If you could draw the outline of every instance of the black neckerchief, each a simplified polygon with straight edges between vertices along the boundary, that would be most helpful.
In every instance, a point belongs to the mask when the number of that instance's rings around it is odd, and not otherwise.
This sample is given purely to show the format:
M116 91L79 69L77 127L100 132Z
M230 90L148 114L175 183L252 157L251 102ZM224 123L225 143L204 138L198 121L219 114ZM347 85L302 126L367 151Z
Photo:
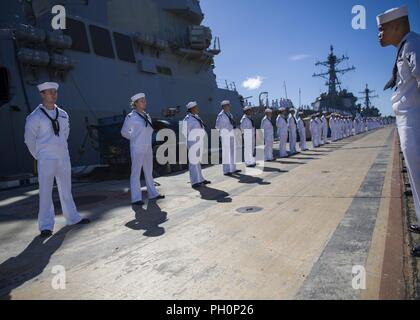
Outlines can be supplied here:
M292 117L296 126L297 124L297 122L294 116L292 114L291 119Z
M231 118L230 112L228 115L228 113L224 111L225 114L228 118L230 122L234 129L235 127L236 129L236 125L234 120L232 116Z
M196 117L193 113L189 112L192 117L197 120L200 124L201 128L205 128L205 124L204 123L200 118Z
M154 128L151 122L147 116L143 116L143 115L136 111L135 111L138 115L140 117L145 121L146 126L146 128L149 124L153 130Z
M402 50L407 40L404 40L401 44L401 45L397 53L397 57L394 65L392 77L391 78L387 83L384 88L384 91L390 88L394 88L396 85L397 75L398 69L398 65L397 65L399 57L400 57L401 50Z
M56 114L55 119L51 118L47 112L41 107L40 109L48 118L51 121L54 133L57 137L58 135L59 137L60 127L58 119L59 113L58 108L54 108L56 109Z

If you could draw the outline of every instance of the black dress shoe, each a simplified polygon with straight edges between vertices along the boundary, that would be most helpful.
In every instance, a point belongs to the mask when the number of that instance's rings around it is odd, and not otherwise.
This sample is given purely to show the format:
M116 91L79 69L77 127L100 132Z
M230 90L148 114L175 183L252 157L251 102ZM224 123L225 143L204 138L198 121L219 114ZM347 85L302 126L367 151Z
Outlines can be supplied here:
M205 180L201 183L205 185L211 184L211 182L207 180Z
M226 173L223 175L228 176L232 176L232 173ZM204 182L203 181L203 183L204 183Z
M240 169L236 170L232 173L241 173L242 171L243 170L238 170Z
M53 233L51 230L42 230L40 234L40 237L45 238L51 237Z
M420 234L420 226L418 225L411 225L410 224L409 229L410 232Z
M165 199L165 195L158 195L158 196L150 200L158 200Z
M256 164L251 164L253 165L248 165L245 167L252 168L256 167Z
M134 206L143 206L144 204L144 202L142 201L138 201L131 204Z
M197 183L195 184L194 185L193 183L192 188L196 189L200 187L201 185L201 183Z
M411 254L414 257L420 257L420 245L418 246L417 246L413 248L412 247Z
M82 225L89 224L91 222L90 219L84 218L82 220L77 223L77 225Z

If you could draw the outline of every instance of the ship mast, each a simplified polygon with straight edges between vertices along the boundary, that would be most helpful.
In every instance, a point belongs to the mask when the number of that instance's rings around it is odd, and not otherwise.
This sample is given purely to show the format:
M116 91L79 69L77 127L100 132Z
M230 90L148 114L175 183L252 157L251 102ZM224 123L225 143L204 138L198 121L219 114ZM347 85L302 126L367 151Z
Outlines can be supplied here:
M337 65L344 61L349 59L346 55L339 58L334 54L332 44L330 48L330 53L326 61L320 61L315 64L317 66L323 66L328 68L327 72L317 74L313 73L313 77L321 77L327 80L326 84L329 89L328 94L331 98L331 96L337 96L337 86L340 86L341 83L338 78L338 74L343 74L355 70L355 67L353 66L349 68L341 69L337 69Z
M366 89L365 87L364 91L358 93L364 94L362 95L364 96L359 99L364 99L364 104L366 109L370 109L372 107L371 100L371 99L380 97L377 95L370 95L376 92L375 91L368 88L368 84L366 84Z

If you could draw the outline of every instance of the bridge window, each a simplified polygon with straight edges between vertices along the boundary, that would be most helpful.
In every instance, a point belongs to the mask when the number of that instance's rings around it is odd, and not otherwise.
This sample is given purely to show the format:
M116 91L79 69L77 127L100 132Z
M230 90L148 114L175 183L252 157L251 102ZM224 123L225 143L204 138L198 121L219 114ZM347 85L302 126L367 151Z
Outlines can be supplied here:
M97 55L109 58L115 58L115 56L111 40L110 32L106 29L97 26L91 25L89 26L93 47L94 51Z
M131 38L129 36L114 32L114 39L116 47L117 55L120 60L132 63L136 62L133 49L132 42Z
M72 38L72 45L71 49L77 51L88 53L90 53L90 48L87 34L85 25L83 22L69 18L66 18L66 29L62 32Z

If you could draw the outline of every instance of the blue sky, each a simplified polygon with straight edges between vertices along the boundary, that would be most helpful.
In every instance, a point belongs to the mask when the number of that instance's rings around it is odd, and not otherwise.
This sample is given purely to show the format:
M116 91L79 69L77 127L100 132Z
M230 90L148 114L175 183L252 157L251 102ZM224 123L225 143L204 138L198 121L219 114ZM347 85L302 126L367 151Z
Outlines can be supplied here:
M380 96L374 102L384 115L391 114L390 99L391 91L383 92L383 86L390 79L397 49L393 47L380 48L377 36L376 15L391 8L406 4L409 8L412 31L420 33L420 0L393 1L387 0L319 0L315 1L303 0L200 0L205 17L203 24L212 28L213 36L220 36L222 53L216 59L216 74L219 82L223 83L225 79L235 82L240 93L246 96L255 96L251 100L256 102L260 91L268 91L270 100L285 96L283 82L286 81L288 96L297 106L299 102L299 87L302 91L302 104L310 104L322 92L326 91L325 80L311 77L313 73L324 70L314 65L317 61L326 59L331 43L337 55L347 54L350 60L341 64L342 69L354 65L357 70L340 77L343 89L347 89L359 96L367 83ZM367 25L365 30L354 30L351 23L353 18L352 9L354 5L363 5L366 9L366 19ZM252 91L241 86L246 79L260 76L263 80L261 87Z

